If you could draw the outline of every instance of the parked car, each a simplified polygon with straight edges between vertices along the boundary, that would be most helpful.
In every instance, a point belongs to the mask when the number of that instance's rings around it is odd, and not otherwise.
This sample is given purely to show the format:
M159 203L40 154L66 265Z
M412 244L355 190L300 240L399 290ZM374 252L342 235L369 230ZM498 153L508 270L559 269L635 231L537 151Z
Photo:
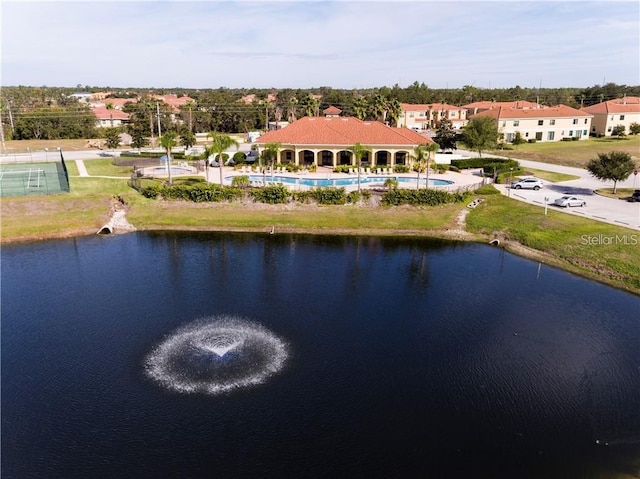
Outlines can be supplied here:
M640 190L635 190L633 194L627 200L627 201L632 202L640 202Z
M255 163L258 159L258 151L256 150L251 150L246 154L245 161L246 163L251 164Z
M214 154L209 156L208 160L210 168L211 167L219 167L218 154ZM234 166L235 162L232 157L227 153L223 153L221 158L225 159L224 165L227 166Z
M524 178L511 184L511 188L518 189L531 189L538 190L543 187L543 183L540 179L531 177L533 178Z
M574 196L563 196L554 200L554 205L562 207L569 207L578 206L582 207L586 206L586 201L585 201Z

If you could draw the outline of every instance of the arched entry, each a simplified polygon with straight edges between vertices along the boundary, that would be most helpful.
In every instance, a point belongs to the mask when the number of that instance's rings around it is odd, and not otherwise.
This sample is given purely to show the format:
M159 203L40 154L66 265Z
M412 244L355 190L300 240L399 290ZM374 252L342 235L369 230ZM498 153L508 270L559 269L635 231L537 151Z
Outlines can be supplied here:
M280 162L283 164L289 164L294 162L295 154L293 150L289 149L285 149L280 152Z
M303 150L299 152L299 164L304 166L307 165L311 165L315 163L315 156L313 151L309 150Z
M397 152L395 155L395 164L400 165L406 165L408 160L408 156L407 152Z
M320 165L323 166L333 166L333 154L331 151L327 150L322 150L320 153Z
M386 151L378 151L376 154L375 161L375 165L378 166L385 166L390 165L390 161L391 157L390 153Z
M338 153L338 164L341 165L349 165L351 164L352 154L350 151L343 150Z

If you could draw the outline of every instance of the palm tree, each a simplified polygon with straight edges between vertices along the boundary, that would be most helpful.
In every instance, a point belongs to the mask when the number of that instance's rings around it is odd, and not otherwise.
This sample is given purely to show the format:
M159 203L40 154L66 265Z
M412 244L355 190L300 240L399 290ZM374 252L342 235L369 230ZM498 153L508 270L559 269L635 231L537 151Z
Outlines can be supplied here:
M360 192L360 177L361 161L363 156L367 153L371 152L371 148L364 146L357 142L347 149L351 151L355 159L355 162L357 166L358 182L358 192Z
M215 132L210 132L208 135L213 141L209 151L217 155L220 171L220 186L223 186L223 163L224 165L223 153L234 145L237 151L239 147L239 143L230 136ZM206 178L208 183L208 170L209 162L208 164L208 157L206 163Z
M429 170L429 164L431 159L435 160L435 154L440 148L437 143L429 143L424 146L426 152L427 152L426 175L426 188L428 188Z
M271 143L267 143L264 145L263 156L267 161L271 168L271 172L273 173L273 167L278 158L278 155L282 145L278 142L273 142Z
M177 142L177 136L174 132L168 131L163 134L160 139L160 144L165 150L167 158L167 162L168 180L170 185L172 184L171 171L171 152L172 148L176 146Z
M110 125L113 129L113 110L115 109L115 105L113 103L109 102L106 105L106 109L109 110L110 114Z
M416 164L417 168L417 180L416 189L419 189L419 182L420 174L425 164L428 160L428 156L425 147L426 145L422 144L414 147L414 153L412 156L412 158Z

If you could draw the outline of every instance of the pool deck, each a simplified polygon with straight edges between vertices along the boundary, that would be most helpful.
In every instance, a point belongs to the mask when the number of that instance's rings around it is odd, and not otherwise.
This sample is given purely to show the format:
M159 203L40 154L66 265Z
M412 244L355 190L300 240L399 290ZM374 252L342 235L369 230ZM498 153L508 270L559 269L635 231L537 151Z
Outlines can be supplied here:
M442 180L454 182L450 185L442 185L430 186L430 188L444 189L448 191L462 189L468 189L482 182L482 178L477 171L466 171L459 173L448 171L442 174L430 173L429 180ZM291 173L266 172L265 177L277 176L298 179L334 180L339 179L357 178L357 174L334 173L332 167L318 167L317 172ZM225 185L231 184L225 178L236 176L263 176L260 172L249 172L229 167L223 167L222 172ZM392 178L410 178L417 181L417 175L413 173L406 173L378 174L373 173L361 174L361 178L373 177ZM220 183L220 168L209 168L209 182ZM415 189L417 184L410 182L398 184L399 188ZM299 184L293 185L284 185L300 190L307 190L314 187ZM374 185L363 183L360 188L373 188L382 186L378 184ZM343 187L348 191L358 190L356 184ZM426 178L424 173L420 175L421 182Z

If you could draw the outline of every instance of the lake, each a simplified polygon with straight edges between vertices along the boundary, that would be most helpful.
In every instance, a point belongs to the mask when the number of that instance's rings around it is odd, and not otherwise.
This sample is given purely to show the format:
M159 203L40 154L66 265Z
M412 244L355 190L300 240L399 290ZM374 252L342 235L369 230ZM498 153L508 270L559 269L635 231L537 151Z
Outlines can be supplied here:
M2 246L2 309L2 478L398 477L443 478L581 478L638 477L640 465L640 298L485 245L413 238L377 238L252 234L135 233Z

